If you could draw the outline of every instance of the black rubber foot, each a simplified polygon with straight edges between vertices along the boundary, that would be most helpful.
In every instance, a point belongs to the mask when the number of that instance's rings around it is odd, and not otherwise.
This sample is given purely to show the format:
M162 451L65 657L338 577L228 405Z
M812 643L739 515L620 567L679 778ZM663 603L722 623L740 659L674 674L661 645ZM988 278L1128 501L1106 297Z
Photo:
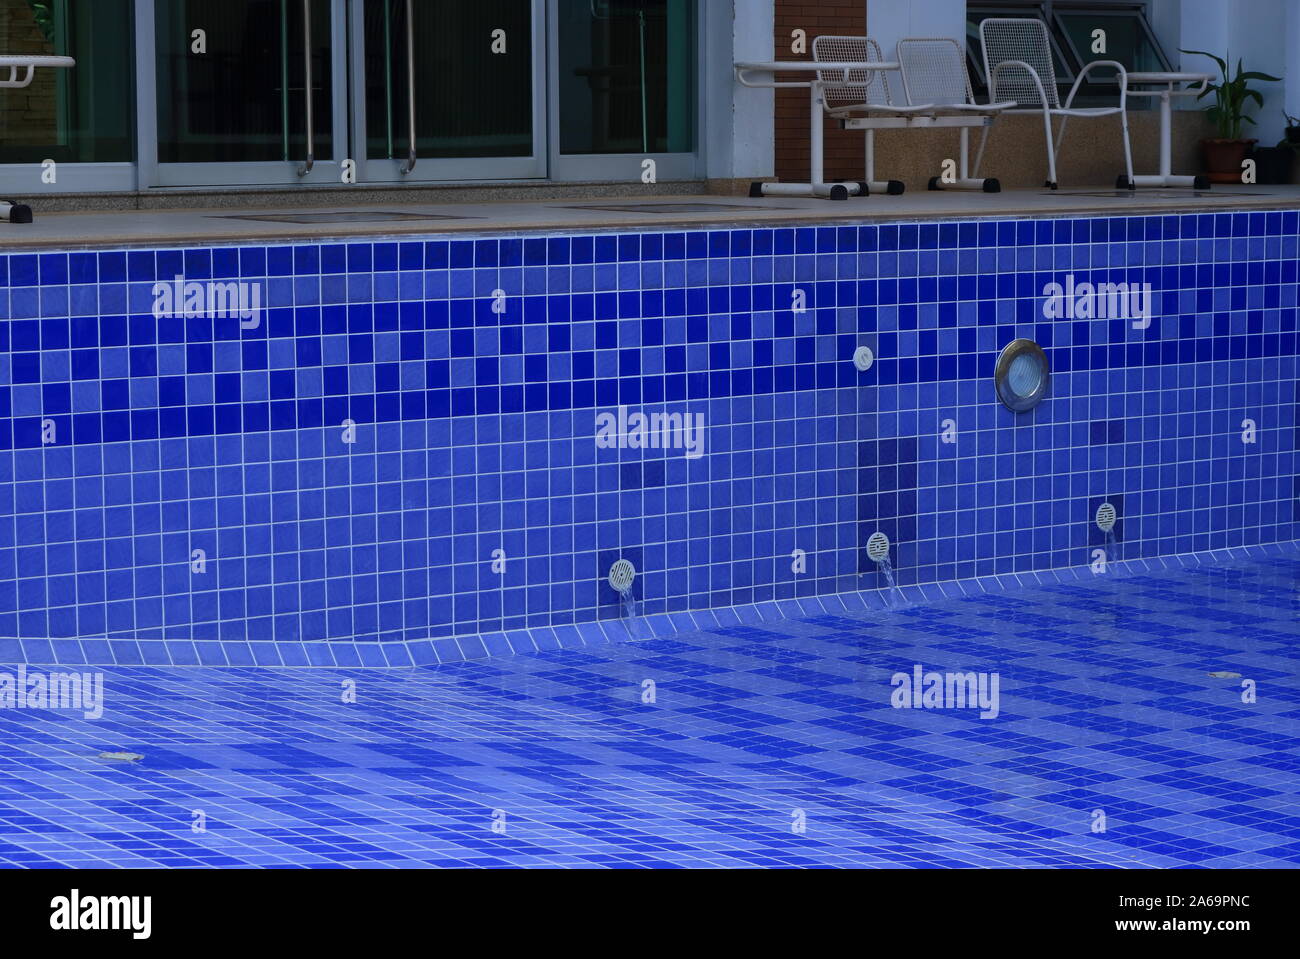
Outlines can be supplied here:
M31 208L24 204L13 204L9 209L8 222L16 224L29 224L33 222L33 214Z
M1045 181L1044 188L1049 189L1054 191L1058 189L1058 185L1056 182L1048 180L1050 181Z
M905 185L902 181L890 180L887 183L887 189L886 191L888 195L902 195L905 191Z
M749 198L760 198L764 196L762 188L763 184L760 182L752 182L749 191Z
M846 201L849 196L848 189L842 184L835 184L830 187L829 199L833 201Z
M1195 176L1193 184L1193 188L1196 190L1209 190L1211 187L1211 182L1207 176Z
M857 195L862 197L866 197L870 195L869 184L866 182L859 181L857 185L859 189L859 193Z
M988 193L1001 193L1001 188L1000 181L996 178L986 178L983 183L983 192Z
M927 189L931 191L939 191L943 189L941 182L941 178L936 176L930 178L927 185Z
M1134 185L1130 183L1129 179L1126 174L1122 174L1117 177L1115 187L1117 190L1132 189Z

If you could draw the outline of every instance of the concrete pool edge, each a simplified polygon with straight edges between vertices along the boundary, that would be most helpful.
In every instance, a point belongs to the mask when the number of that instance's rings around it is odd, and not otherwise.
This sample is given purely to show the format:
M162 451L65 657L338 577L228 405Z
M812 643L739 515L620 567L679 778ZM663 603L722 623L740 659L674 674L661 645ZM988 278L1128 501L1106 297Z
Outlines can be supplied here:
M1150 190L1131 197L1116 192L1019 190L996 195L917 191L898 197L867 197L843 202L767 196L760 201L710 194L665 194L652 198L636 197L638 205L674 207L690 200L720 209L693 213L610 210L617 198L554 199L487 203L343 203L331 208L344 212L402 213L416 216L400 225L390 220L331 225L241 220L240 216L321 212L310 205L103 213L59 213L43 215L33 224L17 227L0 223L0 249L7 253L72 251L93 248L192 248L264 243L338 243L487 238L506 234L537 235L556 233L655 232L710 229L828 227L895 223L936 223L977 220L1046 219L1081 216L1117 217L1282 211L1300 208L1300 184L1233 189L1193 198Z
M771 600L755 604L652 614L636 618L633 628L621 617L587 623L514 629L417 640L357 642L325 640L311 642L78 638L0 638L0 665L79 667L85 666L351 668L374 669L432 667L530 653L647 641L712 628L753 625L794 618L890 610L885 589L860 589L799 599ZM1300 556L1300 540L1112 562L1109 573L1095 574L1088 565L1038 570L899 587L907 604L921 606L950 599L1005 594L1037 587L1066 585L1186 569ZM106 648L111 658L94 651Z

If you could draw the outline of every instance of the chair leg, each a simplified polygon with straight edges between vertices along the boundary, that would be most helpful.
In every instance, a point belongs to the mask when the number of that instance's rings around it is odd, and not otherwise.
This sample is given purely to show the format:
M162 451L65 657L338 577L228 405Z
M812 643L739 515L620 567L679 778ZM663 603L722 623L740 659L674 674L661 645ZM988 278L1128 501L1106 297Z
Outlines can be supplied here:
M969 127L962 127L960 131L960 154L958 176L951 182L945 183L941 177L933 177L929 180L928 189L935 191L947 189L968 190L980 190L986 193L997 193L1001 191L1000 182L995 178L981 178L972 175L970 167L970 154Z
M1130 190L1136 189L1136 184L1134 178L1134 173L1130 138L1126 110L1122 110L1120 114L1122 127L1122 134L1125 157L1127 182Z
M1059 155L1065 132L1069 117L1062 117L1061 122L1056 134L1055 147L1058 155Z
M984 127L979 148L976 156L972 173L972 177L978 178L981 167L988 138L991 131L991 125Z
M1048 189L1056 190L1058 186L1056 163L1056 155L1053 140L1053 134L1050 114L1045 107L1043 113L1047 151L1048 155L1049 177L1045 185Z
M875 156L874 149L875 145L874 130L868 129L866 133L865 152L865 172L866 180L859 184L859 196L866 196L872 193L881 193L889 195L901 195L905 190L905 186L901 181L891 180L877 180L875 170Z

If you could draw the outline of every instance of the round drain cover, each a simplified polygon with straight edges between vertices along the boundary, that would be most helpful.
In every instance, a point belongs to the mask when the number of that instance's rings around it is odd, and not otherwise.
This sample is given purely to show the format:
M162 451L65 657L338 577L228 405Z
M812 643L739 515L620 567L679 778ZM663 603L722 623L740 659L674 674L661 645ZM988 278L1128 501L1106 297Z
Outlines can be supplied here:
M868 556L873 562L880 563L889 557L890 541L887 535L881 531L877 531L870 536L867 542L866 548Z
M1095 518L1096 524L1101 531L1106 532L1110 532L1115 526L1117 519L1117 512L1114 506L1108 502L1104 502L1098 507Z
M618 559L610 568L608 575L608 583L617 593L626 593L631 587L636 575L635 566L628 559Z

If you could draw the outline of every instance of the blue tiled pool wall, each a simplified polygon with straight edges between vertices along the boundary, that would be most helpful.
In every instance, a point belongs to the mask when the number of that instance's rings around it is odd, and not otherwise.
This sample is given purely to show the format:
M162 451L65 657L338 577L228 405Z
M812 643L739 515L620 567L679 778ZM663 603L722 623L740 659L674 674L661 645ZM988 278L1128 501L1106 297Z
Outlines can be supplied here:
M1295 540L1297 212L1280 212L333 243L188 249L77 251L0 255L4 347L0 359L0 637L217 640L233 644L422 639L620 617L624 607L603 576L615 557L634 560L639 613L726 606L883 585L862 547L872 531L888 532L898 581L911 584L1087 564L1105 541L1090 519L1103 498L1118 506L1124 559ZM1065 278L1152 283L1156 316L1145 331L1124 320L1044 319L1042 290ZM267 313L254 329L232 319L153 317L156 281L240 278L260 285ZM618 408L706 415L706 452L596 448L597 415ZM1050 400L1018 417L996 403L990 381L998 350L1017 335L1040 341L1055 368ZM871 345L877 363L860 374L850 360L856 346Z

